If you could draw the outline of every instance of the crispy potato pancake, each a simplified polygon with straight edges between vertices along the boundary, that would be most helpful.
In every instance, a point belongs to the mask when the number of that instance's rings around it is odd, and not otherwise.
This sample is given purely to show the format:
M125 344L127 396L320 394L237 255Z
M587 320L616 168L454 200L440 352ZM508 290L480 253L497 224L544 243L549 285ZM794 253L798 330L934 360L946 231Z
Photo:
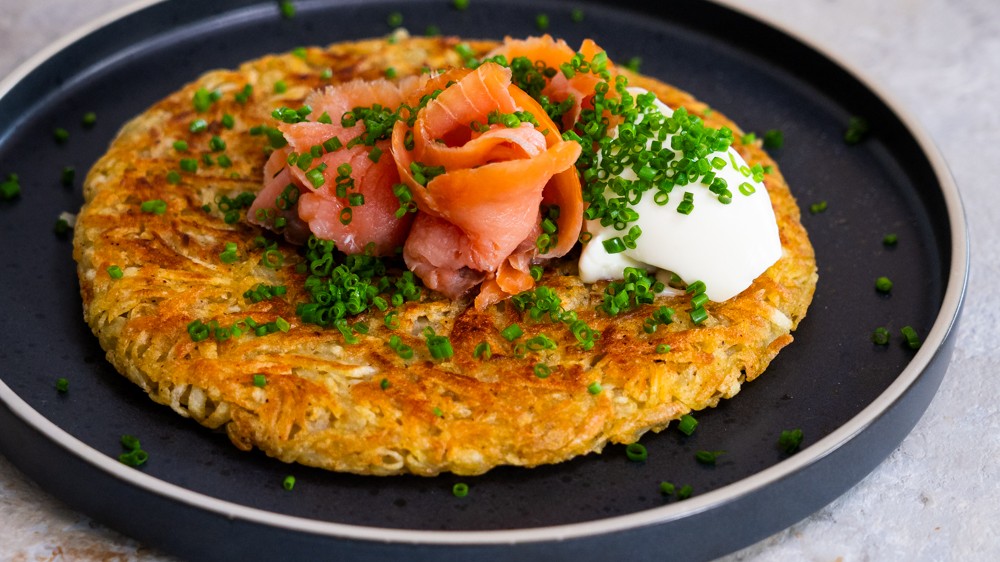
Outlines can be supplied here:
M425 290L421 299L398 307L399 327L389 329L377 309L352 319L369 327L352 345L337 331L299 322L295 305L308 299L296 264L304 259L295 247L278 241L285 265L276 270L260 264L264 250L252 241L263 232L241 220L227 223L217 201L261 190L267 137L248 133L251 127L273 123L270 112L280 106L297 107L310 91L323 85L358 78L379 78L392 66L400 76L462 64L453 38L404 38L338 44L249 61L236 70L211 71L129 122L89 173L74 239L85 317L115 367L158 402L211 428L224 428L234 444L245 451L255 447L283 461L363 474L480 474L497 465L535 466L601 450L607 443L632 443L648 430L658 431L685 413L716 405L763 372L804 316L817 282L814 254L788 186L759 144L736 146L748 163L774 167L765 179L779 227L783 256L738 297L705 306L710 316L700 327L691 325L688 299L670 296L611 318L598 310L606 284L586 285L578 279L573 255L547 269L540 283L557 291L564 307L601 333L594 348L584 351L564 323L528 319L507 301L481 311ZM704 116L707 125L738 127L690 95L651 78L628 73L632 84L653 91L664 103ZM194 342L187 329L195 319L230 326L249 317L259 324L277 322L284 331ZM555 349L519 350L499 333L515 321L526 331L520 342L543 333L558 344ZM455 355L447 361L432 360L422 331L428 326L451 339ZM642 321L663 304L677 311L674 322L646 335ZM243 294L259 284L288 286L286 295L253 303ZM191 102L200 87L222 95L200 113ZM386 342L395 334L416 353L405 361ZM474 358L474 348L485 340L493 353L488 360ZM219 258L234 243L238 260L228 265ZM486 53L496 42L472 41L475 52ZM198 161L195 172L180 169L181 157ZM545 379L535 375L538 362L552 369ZM204 119L206 130L192 133L192 121ZM107 273L113 265L124 273L118 280ZM187 142L186 152L173 146L177 139ZM659 344L670 345L669 353L656 353ZM146 204L161 199L166 209Z

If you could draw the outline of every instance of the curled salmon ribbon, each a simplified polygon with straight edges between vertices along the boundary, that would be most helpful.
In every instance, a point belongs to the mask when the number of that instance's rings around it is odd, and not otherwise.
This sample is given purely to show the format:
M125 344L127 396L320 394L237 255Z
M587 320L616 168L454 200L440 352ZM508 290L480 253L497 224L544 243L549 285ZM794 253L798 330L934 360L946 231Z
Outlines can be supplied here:
M534 286L530 265L565 255L577 241L582 227L583 201L578 173L574 165L582 150L577 143L562 140L558 128L534 99L511 83L511 70L488 61L472 71L456 68L426 83L425 93L441 91L419 111L411 126L403 119L395 124L390 143L400 179L410 188L418 210L403 249L404 261L426 286L456 299L482 283L474 305L480 309ZM551 246L537 243L542 233L542 208L559 207ZM489 124L491 113L506 115L522 112L524 120L512 127L499 123ZM427 181L424 170L437 173ZM531 124L528 113L538 125ZM423 175L426 183L416 179Z
M590 102L595 92L595 87L605 79L592 72L575 72L570 78L560 69L578 55L582 58L587 67L600 55L605 59L604 67L612 78L617 73L614 66L604 55L605 51L589 38L583 41L578 51L574 50L564 41L546 34L540 37L530 37L523 39L515 39L508 36L501 45L485 55L486 59L502 54L509 62L520 57L526 58L536 65L540 62L548 67L559 71L549 78L541 93L556 103L572 98L572 107L562 115L562 130L572 130L584 108L594 108ZM613 90L607 94L611 97L617 96Z
M378 256L392 256L406 239L413 217L409 215L395 216L400 203L392 189L399 179L395 163L387 153L390 149L389 140L378 140L373 146L350 143L367 132L361 121L351 124L341 123L341 117L356 108L365 108L377 105L395 109L429 81L427 77L410 77L397 82L383 80L354 80L315 91L306 98L305 105L309 107L311 120L290 124L282 123L277 126L288 144L272 153L264 168L264 187L247 213L251 223L281 231L290 242L303 245L311 234L321 239L334 241L339 249L347 254L371 253ZM338 140L338 149L322 151L319 157L309 158L310 166L299 166L289 163L289 155L309 154L310 150L334 139ZM340 174L341 169L349 170L351 187L338 196L336 185L344 179ZM318 185L309 179L307 170L318 171L323 179ZM351 205L349 195L362 195L363 204ZM286 226L279 230L273 226L277 217L283 218ZM325 123L316 120L321 114L331 117ZM295 191L290 197L287 190Z

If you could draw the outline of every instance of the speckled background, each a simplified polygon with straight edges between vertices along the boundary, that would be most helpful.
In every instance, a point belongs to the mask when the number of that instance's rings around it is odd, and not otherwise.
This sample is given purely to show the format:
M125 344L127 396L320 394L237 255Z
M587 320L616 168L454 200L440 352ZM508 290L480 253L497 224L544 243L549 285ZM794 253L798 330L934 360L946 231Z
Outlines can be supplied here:
M724 3L766 15L768 20L816 43L876 81L923 124L945 156L959 185L969 220L973 256L967 304L951 367L937 396L911 434L888 459L856 487L814 515L788 529L721 560L726 561L1000 560L1000 410L992 383L1000 369L1000 352L993 340L1000 317L1000 228L1000 171L995 164L1000 135L1000 1L991 0L719 0ZM172 560L96 523L43 492L0 456L0 560ZM132 0L0 0L0 76L4 76L51 42L95 18L130 4Z

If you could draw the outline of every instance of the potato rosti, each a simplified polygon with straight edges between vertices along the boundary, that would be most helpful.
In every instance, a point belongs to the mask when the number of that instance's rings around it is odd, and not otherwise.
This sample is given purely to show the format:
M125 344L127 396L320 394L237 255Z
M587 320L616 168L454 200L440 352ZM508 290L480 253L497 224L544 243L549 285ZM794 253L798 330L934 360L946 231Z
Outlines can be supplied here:
M418 75L425 68L462 67L457 38L399 38L338 44L250 61L236 70L209 72L128 123L88 175L74 238L85 316L116 368L158 401L210 428L224 427L234 444L243 449L257 448L284 461L364 474L478 474L498 465L536 466L603 449L606 443L629 443L692 410L713 406L764 371L805 314L817 281L813 250L799 221L799 210L775 164L757 144L736 147L748 163L773 167L765 179L779 229L783 256L744 292L724 302L704 305L709 317L696 327L689 318L689 298L663 296L612 316L598 310L608 283L585 284L577 277L575 260L565 258L547 267L537 286L548 289L478 309L466 298L454 301L427 289L387 314L377 309L364 312L336 329L301 322L295 307L308 300L304 252L245 222L240 215L261 187L273 109L298 106L316 87L357 78ZM689 95L653 79L628 73L632 85L646 88L671 107L684 107L713 127L736 126ZM675 310L674 321L646 334L645 321L663 304ZM435 360L427 341L447 335L454 355ZM576 324L540 311L531 297L543 299L548 309L575 312ZM470 50L480 56L497 43L472 40ZM525 334L511 342L502 331L516 323ZM577 344L595 331L600 334L592 347Z

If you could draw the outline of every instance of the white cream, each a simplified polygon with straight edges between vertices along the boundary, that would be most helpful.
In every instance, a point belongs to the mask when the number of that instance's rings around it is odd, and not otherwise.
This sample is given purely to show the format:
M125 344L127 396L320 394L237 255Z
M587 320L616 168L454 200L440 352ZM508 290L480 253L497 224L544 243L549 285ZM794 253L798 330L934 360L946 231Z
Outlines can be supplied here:
M727 153L718 152L707 158L719 156L726 160L726 166L716 171L716 176L725 179L732 194L731 204L722 204L704 183L673 187L666 204L661 206L652 201L656 190L646 191L640 201L633 206L640 218L629 226L638 225L643 232L636 241L636 248L609 255L603 245L604 240L625 235L628 229L620 231L611 226L602 227L597 220L585 221L585 228L593 237L584 247L579 262L580 275L583 281L590 283L603 279L621 279L624 267L640 267L651 271L666 270L673 272L688 284L700 280L706 284L706 293L710 300L720 302L735 296L751 285L752 281L780 258L782 252L777 226L767 191L763 183L746 176L731 163L734 159L738 167L747 167L746 161L731 147ZM685 192L692 192L694 208L689 215L678 213L677 206L683 200ZM745 182L751 184L755 191L749 195L742 194L738 186ZM656 100L657 109L667 117L673 113L669 107ZM638 179L631 169L626 169L620 176L628 180ZM638 88L629 88L634 97L647 92Z

